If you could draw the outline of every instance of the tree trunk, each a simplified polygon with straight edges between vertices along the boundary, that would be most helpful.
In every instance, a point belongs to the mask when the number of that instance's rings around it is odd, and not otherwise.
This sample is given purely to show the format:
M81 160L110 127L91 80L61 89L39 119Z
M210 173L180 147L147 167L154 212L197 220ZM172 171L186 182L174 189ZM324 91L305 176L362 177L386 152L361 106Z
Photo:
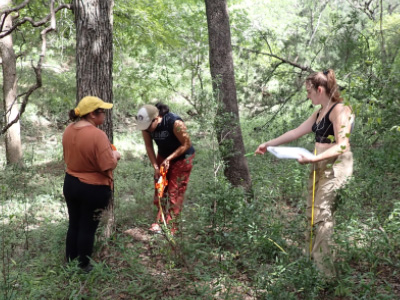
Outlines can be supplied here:
M75 17L76 33L76 69L77 91L77 102L84 97L88 95L96 96L107 102L113 103L113 95L112 90L113 82L112 78L113 56L112 32L113 26L112 10L114 4L113 0L73 0L73 9ZM107 213L107 222L104 235L106 238L110 237L114 223L114 202L112 197ZM105 131L111 143L113 142L113 135L112 114L111 110L106 110L106 119L104 123L100 128Z
M16 102L17 88L16 63L16 57L13 48L13 44L12 35L10 34L0 40L0 54L2 59L3 81L3 97L5 117L4 118L5 125L16 118L18 111ZM5 134L6 158L8 164L22 163L22 152L20 132L20 123L18 121L9 128ZM8 15L5 20L2 31L7 31L12 25L12 19L11 15ZM11 0L0 0L0 11L12 5ZM3 14L0 19L2 23L4 16Z
M243 186L247 191L251 191L251 180L247 162L244 156L244 147L240 125L235 83L229 19L226 0L205 0L208 26L209 40L209 51L210 67L213 84L213 91L219 102L219 108L217 113L216 130L218 136L219 148L226 166L225 171L225 175L234 186Z
M113 56L112 32L113 26L112 12L113 6L113 0L88 0L82 1L78 0L74 0L73 10L75 15L76 35L76 69L77 91L77 102L84 97L88 95L96 96L107 102L113 103L113 97L112 88L113 82L112 78ZM100 128L105 131L111 142L113 141L112 117L111 113L108 109L105 122Z

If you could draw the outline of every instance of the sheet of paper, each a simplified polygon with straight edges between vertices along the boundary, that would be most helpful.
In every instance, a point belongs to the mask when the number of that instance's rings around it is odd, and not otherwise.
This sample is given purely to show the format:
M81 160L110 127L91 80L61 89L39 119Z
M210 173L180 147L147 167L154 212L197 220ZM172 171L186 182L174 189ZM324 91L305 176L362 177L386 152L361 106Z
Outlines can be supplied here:
M267 150L278 158L283 159L299 159L301 154L302 155L306 157L309 158L315 157L314 156L311 152L304 148L298 147L275 147L271 146L267 148Z

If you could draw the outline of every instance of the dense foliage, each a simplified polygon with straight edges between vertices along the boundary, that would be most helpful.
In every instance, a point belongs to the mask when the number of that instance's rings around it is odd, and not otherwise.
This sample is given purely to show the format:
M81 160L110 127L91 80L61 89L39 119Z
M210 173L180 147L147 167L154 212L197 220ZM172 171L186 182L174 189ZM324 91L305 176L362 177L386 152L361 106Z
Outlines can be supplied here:
M243 136L247 152L255 151L258 144L299 125L315 108L310 107L303 84L308 73L299 67L308 67L314 70L333 68L343 89L342 95L356 112L356 124L351 139L355 160L354 177L340 193L337 204L335 237L338 253L337 267L340 275L333 281L325 281L302 251L304 245L306 182L309 168L292 161L278 160L269 155L248 158L255 196L247 202L242 191L231 187L223 176L223 169L213 127L216 107L212 94L208 62L208 46L205 10L203 1L138 1L116 0L114 11L114 143L124 156L115 172L115 231L109 239L104 239L100 229L96 245L94 270L89 274L80 273L77 266L64 263L64 243L67 226L67 213L62 193L63 173L61 138L68 112L75 104L74 30L72 14L68 11L58 15L58 30L49 41L42 88L33 95L21 123L24 148L24 167L5 166L4 146L0 144L0 271L0 296L5 299L387 299L400 298L399 268L400 264L400 196L399 183L400 101L400 8L395 1L281 1L234 0L229 2L236 79ZM174 246L162 235L151 236L146 231L154 216L152 170L147 159L140 133L134 131L133 116L140 104L162 100L186 120L196 151L196 157L180 226L182 230L174 239ZM29 61L37 55L39 33L27 25L14 35L15 50L22 54L18 65L19 85L22 90L31 80ZM26 14L34 15L46 10L38 0L35 5L27 8ZM293 144L312 149L313 137L307 136Z

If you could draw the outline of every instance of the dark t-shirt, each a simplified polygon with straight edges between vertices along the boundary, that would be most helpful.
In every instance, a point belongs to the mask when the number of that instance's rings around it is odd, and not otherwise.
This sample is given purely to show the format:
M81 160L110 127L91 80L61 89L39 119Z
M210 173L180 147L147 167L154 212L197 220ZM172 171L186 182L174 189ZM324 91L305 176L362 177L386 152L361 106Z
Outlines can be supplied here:
M173 113L169 112L169 113L165 114L160 122L154 132L151 133L151 137L156 143L158 147L158 153L161 157L166 158L171 154L179 147L182 145L175 135L173 131L175 121L179 120L182 121L182 119L177 115ZM189 149L183 154L174 160L179 160L191 155L194 154L195 151L192 144Z

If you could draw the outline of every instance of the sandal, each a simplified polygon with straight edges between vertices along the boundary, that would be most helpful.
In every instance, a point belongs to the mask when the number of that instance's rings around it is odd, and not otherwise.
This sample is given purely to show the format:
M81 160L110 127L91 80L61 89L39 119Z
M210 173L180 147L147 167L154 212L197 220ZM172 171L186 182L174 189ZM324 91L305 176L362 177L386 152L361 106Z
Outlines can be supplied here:
M157 223L153 223L149 229L150 232L157 234L161 233L161 228L159 224Z

